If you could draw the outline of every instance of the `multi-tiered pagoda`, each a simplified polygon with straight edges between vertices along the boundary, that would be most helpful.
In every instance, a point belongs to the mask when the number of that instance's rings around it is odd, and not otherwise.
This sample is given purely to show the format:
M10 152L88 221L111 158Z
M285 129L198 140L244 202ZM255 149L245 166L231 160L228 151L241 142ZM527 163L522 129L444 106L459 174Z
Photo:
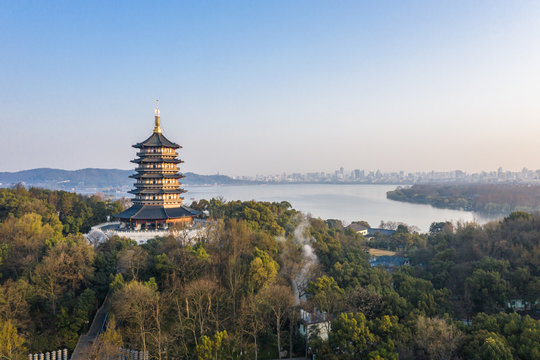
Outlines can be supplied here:
M137 173L129 177L136 179L135 189L130 191L135 197L132 201L133 205L128 209L116 215L122 226L131 229L166 229L170 224L183 223L191 223L198 213L182 205L183 200L182 195L185 191L181 187L180 179L184 177L180 174L178 165L184 162L176 157L178 156L176 150L181 148L181 146L168 140L161 132L159 109L156 105L155 127L151 136L141 143L136 143L133 147L139 150L137 154L138 158L131 161L139 165L135 169Z

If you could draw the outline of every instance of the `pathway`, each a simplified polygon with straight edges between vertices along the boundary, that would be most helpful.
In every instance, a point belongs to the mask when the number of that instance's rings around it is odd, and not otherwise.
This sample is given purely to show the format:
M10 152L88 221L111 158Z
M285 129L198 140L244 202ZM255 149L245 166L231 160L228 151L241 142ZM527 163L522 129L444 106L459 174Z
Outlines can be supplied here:
M70 360L84 360L88 359L88 355L91 350L92 345L94 341L101 333L104 327L107 317L110 306L107 296L102 305L98 310L95 315L91 326L88 332L80 337L76 347L73 352Z

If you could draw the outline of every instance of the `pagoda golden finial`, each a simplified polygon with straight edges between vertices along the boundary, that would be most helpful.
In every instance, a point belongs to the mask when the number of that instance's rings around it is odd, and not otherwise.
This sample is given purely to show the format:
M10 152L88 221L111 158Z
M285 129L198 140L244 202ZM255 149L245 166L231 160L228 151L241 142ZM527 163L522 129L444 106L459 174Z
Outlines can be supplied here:
M162 131L160 125L159 104L159 100L156 100L155 120L155 124L154 133L162 133Z

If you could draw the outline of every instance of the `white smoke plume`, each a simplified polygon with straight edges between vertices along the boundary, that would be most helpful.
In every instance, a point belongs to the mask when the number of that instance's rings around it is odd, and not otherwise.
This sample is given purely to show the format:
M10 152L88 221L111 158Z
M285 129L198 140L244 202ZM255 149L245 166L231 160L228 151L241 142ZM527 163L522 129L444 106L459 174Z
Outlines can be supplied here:
M310 225L308 219L301 215L301 222L296 228L293 233L294 237L294 242L302 247L302 262L298 265L302 266L292 281L293 292L294 292L297 304L305 300L305 290L308 284L312 279L315 272L318 266L318 259L312 246L314 240L311 236L307 236L307 231Z

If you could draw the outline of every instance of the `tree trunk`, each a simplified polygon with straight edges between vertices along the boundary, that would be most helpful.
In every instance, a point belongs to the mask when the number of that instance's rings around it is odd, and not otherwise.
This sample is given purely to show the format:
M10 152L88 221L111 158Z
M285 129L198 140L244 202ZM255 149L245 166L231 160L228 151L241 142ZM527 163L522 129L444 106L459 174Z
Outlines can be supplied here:
M279 317L277 318L276 319L276 326L277 338L278 356L279 360L281 360L281 346L280 331L281 327L280 325L280 321Z
M157 328L158 336L158 359L161 360L162 358L162 341L161 336L162 336L161 332L160 313L159 303L159 299L156 299L156 312L155 316Z
M294 328L293 327L292 320L290 321L289 342L289 359L292 359L292 337Z
M258 358L258 351L257 340L257 336L254 336L255 352L255 360L259 359Z
M146 343L144 327L143 326L141 322L139 325L139 326L141 338L142 343L143 347L143 354L147 353L146 352Z

